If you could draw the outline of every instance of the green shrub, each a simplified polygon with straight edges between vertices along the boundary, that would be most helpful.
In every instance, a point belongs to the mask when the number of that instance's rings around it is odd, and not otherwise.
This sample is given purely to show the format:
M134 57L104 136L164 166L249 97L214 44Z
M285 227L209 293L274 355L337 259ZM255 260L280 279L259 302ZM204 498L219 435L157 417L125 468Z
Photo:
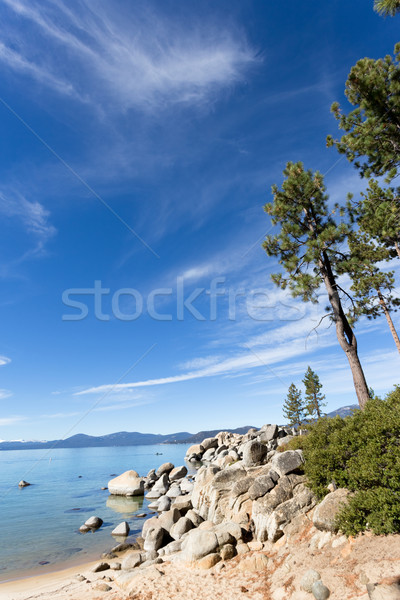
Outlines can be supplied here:
M357 411L351 416L344 418L323 418L309 428L309 434L303 438L303 448L305 459L305 472L312 488L319 497L323 497L327 492L327 485L333 481L340 487L344 487L355 493L350 498L348 506L341 511L338 518L338 523L343 531L350 535L369 528L376 533L400 532L400 385L383 400L375 397L368 402L364 411Z
M278 446L277 451L280 452L284 452L288 450L292 450L303 449L304 447L304 440L306 436L302 435L303 436L297 436L293 438L286 443L281 445L282 446Z
M373 489L361 491L356 493L347 506L344 507L338 515L337 524L340 529L349 535L354 535L368 528L372 530L375 534L388 534L400 531L400 493L384 488L375 488Z

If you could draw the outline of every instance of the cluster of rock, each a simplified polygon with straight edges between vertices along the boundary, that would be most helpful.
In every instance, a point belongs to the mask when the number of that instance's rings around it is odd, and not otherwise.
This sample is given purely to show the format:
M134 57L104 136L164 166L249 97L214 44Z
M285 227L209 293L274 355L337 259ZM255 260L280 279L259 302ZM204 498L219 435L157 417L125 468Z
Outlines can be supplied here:
M284 528L297 514L311 510L316 502L313 493L305 486L305 478L302 474L303 457L301 449L284 451L284 445L297 433L290 429L273 425L266 425L259 430L252 429L244 435L221 432L215 438L204 440L201 444L188 448L187 459L191 461L201 459L203 464L198 471L192 497L193 506L202 518L218 524L228 520L238 524L250 535L260 542L270 541L275 542L283 535Z
M297 434L294 430L274 425L266 425L259 430L251 429L244 435L221 432L213 438L208 438L188 449L186 460L198 469L195 475L189 475L186 466L174 467L173 463L165 463L142 478L134 471L129 471L110 481L108 486L111 493L130 496L145 493L154 516L145 521L142 532L141 550L130 553L121 562L121 573L117 580L122 587L132 581L133 571L166 561L178 560L204 570L239 555L244 558L239 562L242 569L256 571L265 569L268 559L264 551L266 544L274 543L284 535L285 529L296 517L312 510L317 503L314 494L306 485L303 473L303 458L301 450L285 450L284 445ZM324 510L323 503L317 507L315 525L321 530L330 531L334 529L335 506L344 498L346 491L337 490L327 496L328 507ZM309 591L317 598L329 597L329 591L319 579L313 581Z

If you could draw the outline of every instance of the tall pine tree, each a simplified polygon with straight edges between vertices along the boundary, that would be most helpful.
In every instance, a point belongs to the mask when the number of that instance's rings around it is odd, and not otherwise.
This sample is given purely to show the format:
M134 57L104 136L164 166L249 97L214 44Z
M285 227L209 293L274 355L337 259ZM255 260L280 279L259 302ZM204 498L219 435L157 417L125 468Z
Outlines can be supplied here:
M387 261L390 257L390 252L383 246L379 246L365 233L358 232L350 234L348 242L349 248L349 258L340 264L340 271L349 275L352 281L351 290L353 294L353 314L356 319L364 315L373 320L384 313L397 348L400 354L400 340L391 317L391 312L397 310L400 305L400 299L391 294L395 286L394 271L386 272L380 269L377 264L382 261Z
M317 374L308 366L303 382L305 387L305 403L307 414L311 417L321 418L322 414L322 408L327 404L323 402L326 396L321 393L322 385Z
M318 291L321 285L325 286L331 308L331 317L336 327L336 332L339 343L346 355L352 372L355 389L360 407L363 409L369 398L369 391L358 355L356 338L343 308L341 296L342 291L337 281L338 267L344 258L340 248L350 232L349 225L343 222L336 222L328 207L326 190L321 173L304 170L303 164L289 162L284 171L285 179L280 190L275 184L272 189L273 202L266 204L264 209L271 216L272 224L280 227L279 233L267 236L263 245L268 255L278 257L284 272L272 275L272 280L283 289L288 288L293 296L301 297L305 301L318 302Z
M294 426L296 425L301 426L305 418L304 405L302 398L302 392L292 383L289 387L287 396L284 403L283 408L283 413L289 424Z

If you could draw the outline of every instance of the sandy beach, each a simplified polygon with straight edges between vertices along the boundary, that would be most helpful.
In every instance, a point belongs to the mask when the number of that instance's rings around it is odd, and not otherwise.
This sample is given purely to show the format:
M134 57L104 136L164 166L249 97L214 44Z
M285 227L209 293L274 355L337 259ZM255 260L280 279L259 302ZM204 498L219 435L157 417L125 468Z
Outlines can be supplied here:
M381 536L363 535L351 538L316 531L305 515L277 544L252 545L247 553L229 560L220 562L212 568L204 569L185 564L175 558L166 560L162 563L129 571L108 569L94 574L93 569L100 561L88 563L52 573L42 574L0 584L0 600L98 600L105 598L112 600L219 600L310 600L310 594L301 590L300 582L305 572L310 568L318 570L331 591L331 600L368 600L367 583L381 583L398 581L400 573L400 535ZM133 550L127 550L111 562L122 562Z

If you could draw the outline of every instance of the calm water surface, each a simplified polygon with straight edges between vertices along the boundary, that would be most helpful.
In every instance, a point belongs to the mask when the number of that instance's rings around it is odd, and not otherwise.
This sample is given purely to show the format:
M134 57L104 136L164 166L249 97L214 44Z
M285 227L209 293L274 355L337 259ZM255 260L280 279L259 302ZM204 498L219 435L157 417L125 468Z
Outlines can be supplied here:
M130 525L132 539L140 532L144 520L135 518L136 513L147 512L148 501L142 498L113 497L101 489L114 476L132 468L141 475L169 460L177 466L184 464L184 458L188 445L164 445L101 448L55 449L50 452L36 450L0 451L0 581L14 578L31 569L40 569L44 572L58 563L71 564L98 558L101 553L109 550L116 542L110 533L119 522L126 520ZM95 533L79 534L79 526L93 514L103 518L104 525ZM23 489L18 489L18 483L22 478L33 484ZM163 456L155 456L158 451Z

